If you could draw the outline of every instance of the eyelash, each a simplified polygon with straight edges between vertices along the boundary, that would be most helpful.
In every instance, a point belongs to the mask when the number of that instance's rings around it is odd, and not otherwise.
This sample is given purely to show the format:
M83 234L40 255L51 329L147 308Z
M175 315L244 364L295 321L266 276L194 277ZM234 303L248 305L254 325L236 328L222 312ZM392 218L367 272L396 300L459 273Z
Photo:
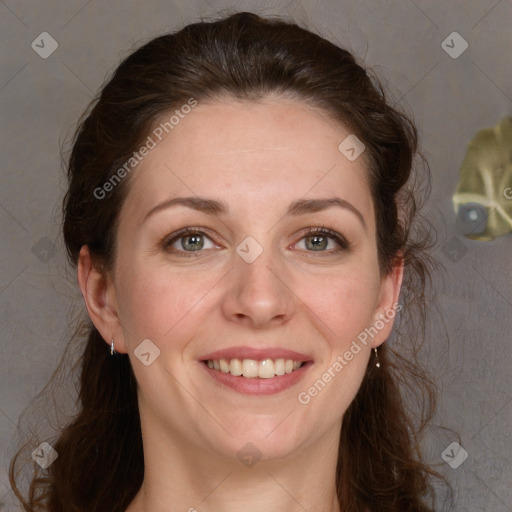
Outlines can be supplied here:
M193 257L195 253L200 253L201 251L190 251L178 250L170 251L169 248L172 244L184 237L192 235L203 235L209 238L214 243L216 243L211 235L203 228L188 227L171 234L162 241L163 250L186 257ZM339 247L338 249L318 252L326 254L324 253L330 254L349 250L351 246L350 242L342 235L326 227L319 227L317 228L311 228L303 234L299 240L292 245L295 245L305 238L316 236L325 236L334 240ZM312 253L316 251L306 251Z
M338 244L339 248L334 251L324 251L328 253L344 251L351 249L351 245L345 237L339 233L326 227L320 227L318 228L311 228L301 237L299 241L305 238L318 235L325 236L334 240ZM307 252L313 252L312 250Z

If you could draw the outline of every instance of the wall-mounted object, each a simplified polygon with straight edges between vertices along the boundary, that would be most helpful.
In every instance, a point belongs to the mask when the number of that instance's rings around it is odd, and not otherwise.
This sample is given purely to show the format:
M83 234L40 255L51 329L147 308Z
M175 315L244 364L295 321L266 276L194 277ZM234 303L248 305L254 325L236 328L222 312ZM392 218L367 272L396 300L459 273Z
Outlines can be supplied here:
M465 237L478 240L491 240L497 237L512 232L512 117L506 117L493 128L488 128L478 131L469 144L465 157L461 166L459 183L453 198L453 202L457 219L457 227Z

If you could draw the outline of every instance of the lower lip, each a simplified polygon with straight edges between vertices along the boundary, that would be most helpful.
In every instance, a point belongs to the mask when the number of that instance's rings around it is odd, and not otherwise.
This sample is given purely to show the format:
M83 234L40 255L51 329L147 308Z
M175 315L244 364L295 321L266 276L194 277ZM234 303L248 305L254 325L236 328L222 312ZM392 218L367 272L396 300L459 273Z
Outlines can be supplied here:
M229 373L224 373L218 370L209 368L204 362L200 363L212 378L217 382L243 394L256 396L260 396L276 394L290 388L299 382L304 376L313 362L307 362L298 369L289 374L285 374L281 376L276 376L267 379L263 378L248 378L241 376L234 376Z

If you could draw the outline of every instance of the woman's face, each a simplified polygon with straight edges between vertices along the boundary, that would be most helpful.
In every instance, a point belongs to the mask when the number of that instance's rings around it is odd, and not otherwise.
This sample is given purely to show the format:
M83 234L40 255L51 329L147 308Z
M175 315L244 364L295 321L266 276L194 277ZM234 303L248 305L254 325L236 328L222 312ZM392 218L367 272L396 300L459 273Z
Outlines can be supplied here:
M194 449L233 458L246 443L252 443L263 457L280 457L314 446L324 435L338 435L343 415L361 384L371 351L389 335L391 320L372 337L366 332L382 314L388 316L399 292L400 270L383 277L379 273L374 212L362 156L353 160L351 150L337 148L351 133L306 104L297 101L271 98L258 103L220 101L196 106L133 170L129 191L120 215L117 237L117 253L107 296L116 318L103 333L108 340L113 333L117 352L128 352L138 383L142 426Z

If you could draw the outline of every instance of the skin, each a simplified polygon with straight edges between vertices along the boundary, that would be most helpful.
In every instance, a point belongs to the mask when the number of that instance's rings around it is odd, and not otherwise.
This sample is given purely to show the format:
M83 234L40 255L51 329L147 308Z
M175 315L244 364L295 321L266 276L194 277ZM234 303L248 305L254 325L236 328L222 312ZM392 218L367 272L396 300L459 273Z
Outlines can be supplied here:
M269 96L258 103L223 100L198 104L136 168L120 215L115 263L108 275L94 269L87 246L82 247L78 269L79 282L90 316L107 343L114 337L116 352L129 354L138 383L146 471L143 485L128 512L177 510L270 511L339 510L335 488L337 448L343 415L360 386L371 351L385 341L393 327L390 320L306 406L298 402L297 395L306 390L349 348L353 340L397 302L402 276L401 265L383 277L378 266L374 213L363 157L350 162L337 147L351 133L319 111L299 101ZM314 362L298 384L275 395L250 397L215 383L198 360L211 351L242 345L291 349L308 355ZM228 212L215 216L179 204L144 217L158 204L174 197L202 196L227 203ZM337 206L298 215L285 215L289 204L300 199L322 199L336 196L345 200L360 212L365 225L350 209ZM206 228L209 234L200 252L184 252L179 239L166 249L162 240L184 227ZM327 227L348 239L351 247L343 249L331 237L323 251L311 251L308 229ZM264 250L254 262L246 263L235 250L247 236L253 237ZM135 348L147 338L160 349L160 356L147 367L134 356ZM248 441L258 448L262 460L247 468L236 455Z

